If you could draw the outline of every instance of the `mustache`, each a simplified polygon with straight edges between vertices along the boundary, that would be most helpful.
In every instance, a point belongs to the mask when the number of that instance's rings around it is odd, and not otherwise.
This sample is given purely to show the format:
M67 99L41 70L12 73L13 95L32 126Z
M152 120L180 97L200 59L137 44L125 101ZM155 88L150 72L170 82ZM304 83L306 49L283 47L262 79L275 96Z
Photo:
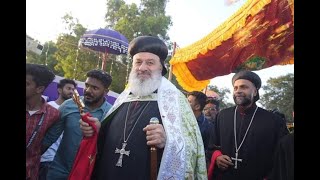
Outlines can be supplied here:
M86 93L85 91L84 96L90 97L93 97L90 93Z
M140 70L136 73L137 75L142 74L153 74L149 71L147 70L142 71Z

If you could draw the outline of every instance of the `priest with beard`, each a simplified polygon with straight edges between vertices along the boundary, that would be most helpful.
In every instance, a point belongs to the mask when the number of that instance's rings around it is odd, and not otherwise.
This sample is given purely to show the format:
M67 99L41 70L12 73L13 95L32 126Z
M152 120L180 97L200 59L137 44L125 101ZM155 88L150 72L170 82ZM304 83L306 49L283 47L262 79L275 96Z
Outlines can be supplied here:
M274 151L279 139L283 136L288 133L285 122L273 113L257 106L255 101L259 100L259 89L261 86L261 79L256 73L249 71L240 71L234 75L232 79L233 87L233 98L236 106L224 109L218 113L213 134L209 146L213 153L211 157L211 163L208 172L208 179L229 180L262 180L268 176L272 168Z
M207 174L203 143L198 125L196 119L186 98L176 87L163 76L167 73L164 62L167 57L168 51L167 47L163 41L156 37L150 36L139 36L130 42L128 50L133 60L127 88L123 91L117 99L114 105L107 114L105 119L101 123L95 118L88 118L94 122L99 130L96 160L95 165L91 179L104 180L124 180L128 179L147 180L151 179L150 166L151 157L150 148L157 147L157 179L207 179ZM93 135L93 128L80 119L80 127L85 137L89 137ZM150 118L157 118L160 124L150 124Z

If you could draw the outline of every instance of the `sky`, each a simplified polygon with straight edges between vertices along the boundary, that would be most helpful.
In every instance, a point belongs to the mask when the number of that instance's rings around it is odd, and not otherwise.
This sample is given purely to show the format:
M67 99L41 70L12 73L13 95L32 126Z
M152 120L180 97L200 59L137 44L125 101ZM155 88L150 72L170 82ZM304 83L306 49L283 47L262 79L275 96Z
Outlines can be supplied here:
M62 18L66 13L70 13L74 18L78 18L81 24L88 29L96 29L105 27L104 17L106 13L106 0L26 0L26 34L43 43L50 40L55 41L59 33L64 32L64 26ZM233 4L228 6L225 4L225 0L169 0L166 10L166 14L171 16L173 24L170 28L168 32L170 39L174 42L181 48L189 45L199 40L211 32L233 14L244 4L246 0L240 0ZM266 81L270 78L274 78L285 75L289 73L294 73L294 65L286 65L282 66L275 66L261 70L255 72L262 78L262 85L266 85ZM230 74L223 76L217 77L211 80L210 84L216 85L219 88L228 88L232 93L232 88L231 79L234 74ZM141 0L126 0L127 3L139 3ZM264 93L260 91L260 96Z

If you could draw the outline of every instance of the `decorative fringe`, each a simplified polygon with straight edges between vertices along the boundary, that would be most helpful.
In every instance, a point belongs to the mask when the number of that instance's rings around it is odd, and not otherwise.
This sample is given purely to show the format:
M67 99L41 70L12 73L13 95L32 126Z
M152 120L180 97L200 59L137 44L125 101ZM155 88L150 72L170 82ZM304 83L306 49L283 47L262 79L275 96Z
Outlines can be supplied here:
M272 0L248 0L240 9L223 23L206 36L200 40L184 48L177 49L174 55L170 61L170 64L173 65L183 62L188 62L192 60L197 58L198 54L206 54L208 51L213 49L220 45L224 41L232 37L235 32L245 26L246 18L250 15L254 15L261 11L263 7L270 3Z
M179 63L179 64L175 66L171 66L173 67L173 71L172 71L176 77L176 79L179 83L183 89L189 92L194 91L200 91L210 83L210 80L206 80L200 81L196 80L187 67L185 63ZM183 77L189 77L187 78L181 78Z
M201 81L197 81L185 64L188 62L197 59L198 56L202 54L202 55L222 44L222 42L228 40L238 30L244 27L246 22L246 18L250 15L253 16L260 12L263 8L265 6L271 2L271 0L248 0L240 9L223 23L216 28L210 33L206 36L198 41L184 48L177 49L173 57L169 62L173 68L172 72L176 77L179 83L186 91L201 90L205 88L209 84L210 80L205 80ZM288 0L293 16L293 7L294 9L293 0ZM289 64L293 64L293 58L289 60L281 63L282 65Z

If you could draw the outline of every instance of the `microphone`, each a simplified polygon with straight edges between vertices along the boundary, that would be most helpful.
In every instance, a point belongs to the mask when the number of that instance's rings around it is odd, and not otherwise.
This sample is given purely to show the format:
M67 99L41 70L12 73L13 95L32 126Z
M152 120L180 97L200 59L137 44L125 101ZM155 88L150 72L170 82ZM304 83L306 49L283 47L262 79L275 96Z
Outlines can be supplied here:
M157 150L155 146L151 146L150 151L150 158L151 162L150 166L151 164L150 171L150 179L152 180L156 180L157 178L157 174L158 170L157 169L158 164L157 159ZM159 119L156 117L152 117L150 120L149 124L159 124Z

